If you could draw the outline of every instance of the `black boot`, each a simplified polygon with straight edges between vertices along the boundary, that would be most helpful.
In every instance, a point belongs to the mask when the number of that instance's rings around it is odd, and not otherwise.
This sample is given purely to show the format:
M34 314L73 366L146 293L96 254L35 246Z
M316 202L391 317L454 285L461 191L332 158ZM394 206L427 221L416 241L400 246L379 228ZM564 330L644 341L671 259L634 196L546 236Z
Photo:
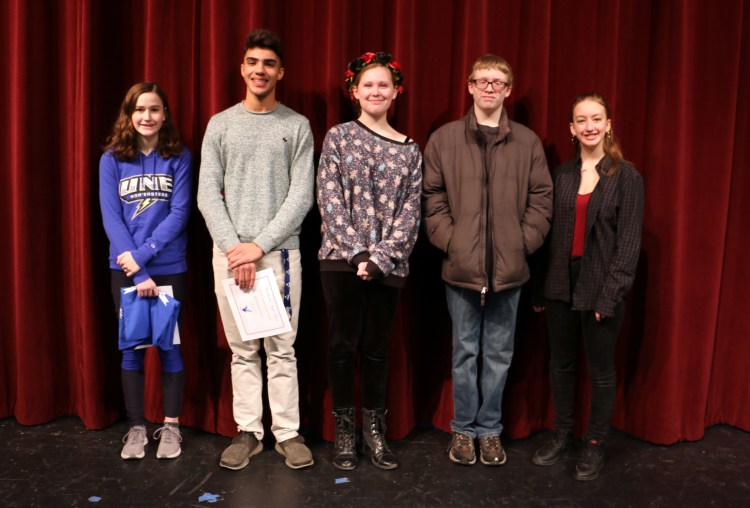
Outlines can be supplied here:
M604 466L605 461L604 444L595 440L587 439L578 459L574 476L575 479L581 481L588 481L596 479L599 475Z
M366 450L371 456L372 463L378 468L388 470L397 468L399 465L395 456L388 447L385 438L386 425L385 424L385 418L387 411L383 409L370 410L362 408L363 421L362 425L363 439L363 445Z
M334 409L333 414L335 421L335 454L333 458L333 463L336 468L342 470L352 470L357 466L358 460L355 447L355 431L354 410L353 406L348 408Z
M559 460L563 453L571 449L573 442L573 436L571 431L567 431L555 429L544 444L536 451L532 458L532 462L537 465L544 466L553 465Z

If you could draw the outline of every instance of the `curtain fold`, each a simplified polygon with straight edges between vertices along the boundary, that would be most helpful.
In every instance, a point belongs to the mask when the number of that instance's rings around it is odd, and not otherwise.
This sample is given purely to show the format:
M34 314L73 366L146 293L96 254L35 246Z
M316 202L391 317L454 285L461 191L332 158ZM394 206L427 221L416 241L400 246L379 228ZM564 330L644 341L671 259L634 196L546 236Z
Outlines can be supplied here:
M327 129L354 116L342 82L347 62L365 51L389 51L401 62L407 80L393 112L393 124L424 147L429 135L441 125L464 115L472 103L465 86L470 64L488 51L504 56L514 69L514 87L506 103L511 117L533 129L544 142L550 168L572 157L568 127L571 101L578 93L597 90L611 101L614 126L627 155L645 178L646 209L641 259L617 350L618 393L613 425L641 439L664 444L701 438L706 427L723 422L750 431L750 341L750 322L742 311L750 270L742 257L750 245L742 226L749 215L747 163L750 158L750 14L743 0L681 2L508 0L501 1L393 0L179 1L133 0L124 2L7 0L0 7L0 93L8 101L0 135L0 243L0 415L30 426L74 413L90 428L104 428L123 414L115 315L109 291L108 243L102 227L98 201L98 158L125 91L138 80L156 81L167 91L176 123L194 157L196 185L202 138L209 117L243 99L245 87L239 72L245 35L254 27L272 28L285 40L285 76L278 86L279 99L311 120L317 155ZM452 414L451 333L440 275L441 254L421 236L411 259L412 273L402 295L391 344L388 434L399 439L423 422L448 430ZM211 239L196 207L189 222L189 300L184 303L183 348L186 378L183 424L227 435L234 434L229 350L216 309L211 267ZM329 439L334 435L326 376L326 311L317 270L320 218L312 209L302 229L303 297L297 347L303 425ZM545 316L532 313L525 291L519 317L515 356L507 384L503 412L506 435L519 438L552 425ZM158 357L148 354L146 415L154 421L163 417ZM577 431L584 431L590 390L580 370Z

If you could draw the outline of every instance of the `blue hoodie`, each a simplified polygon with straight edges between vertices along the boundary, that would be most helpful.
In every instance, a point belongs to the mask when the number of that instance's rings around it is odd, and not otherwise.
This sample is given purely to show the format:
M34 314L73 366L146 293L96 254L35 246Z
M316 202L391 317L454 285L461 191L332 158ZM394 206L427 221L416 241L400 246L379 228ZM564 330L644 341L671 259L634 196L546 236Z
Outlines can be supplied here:
M153 275L169 275L187 271L186 256L187 236L185 230L191 209L192 159L188 150L184 148L180 157L163 158L154 150L147 156L139 152L135 160L119 161L109 151L103 154L100 160L100 202L104 227L110 242L110 269L122 270L116 261L118 255L129 250L140 269L133 277L135 284L145 281Z

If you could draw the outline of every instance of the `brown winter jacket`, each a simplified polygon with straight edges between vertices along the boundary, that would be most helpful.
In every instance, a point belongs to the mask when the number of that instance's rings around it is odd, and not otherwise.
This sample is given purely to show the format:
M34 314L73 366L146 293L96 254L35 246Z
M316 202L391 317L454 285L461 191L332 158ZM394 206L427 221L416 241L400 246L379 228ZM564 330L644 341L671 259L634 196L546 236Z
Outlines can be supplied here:
M487 290L500 291L520 286L528 280L530 272L525 258L541 246L549 230L552 211L552 184L541 142L531 130L510 120L503 108L497 137L491 146L491 167L488 173L484 169L481 139L472 107L463 119L446 124L432 134L427 144L424 156L425 168L423 179L423 220L428 237L432 243L446 254L443 260L442 278L448 284L479 291ZM491 232L493 262L488 263L488 228ZM492 266L492 273L488 275L486 266Z

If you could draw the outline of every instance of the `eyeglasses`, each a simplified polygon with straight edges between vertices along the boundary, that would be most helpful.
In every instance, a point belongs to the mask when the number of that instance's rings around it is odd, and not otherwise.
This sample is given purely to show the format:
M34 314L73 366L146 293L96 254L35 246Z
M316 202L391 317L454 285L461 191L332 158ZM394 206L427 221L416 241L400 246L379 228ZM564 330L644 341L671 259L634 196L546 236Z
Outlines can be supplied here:
M475 79L470 81L481 90L486 90L489 84L491 85L493 90L497 92L503 91L507 87L509 83L498 80L494 81L490 81L486 79Z

